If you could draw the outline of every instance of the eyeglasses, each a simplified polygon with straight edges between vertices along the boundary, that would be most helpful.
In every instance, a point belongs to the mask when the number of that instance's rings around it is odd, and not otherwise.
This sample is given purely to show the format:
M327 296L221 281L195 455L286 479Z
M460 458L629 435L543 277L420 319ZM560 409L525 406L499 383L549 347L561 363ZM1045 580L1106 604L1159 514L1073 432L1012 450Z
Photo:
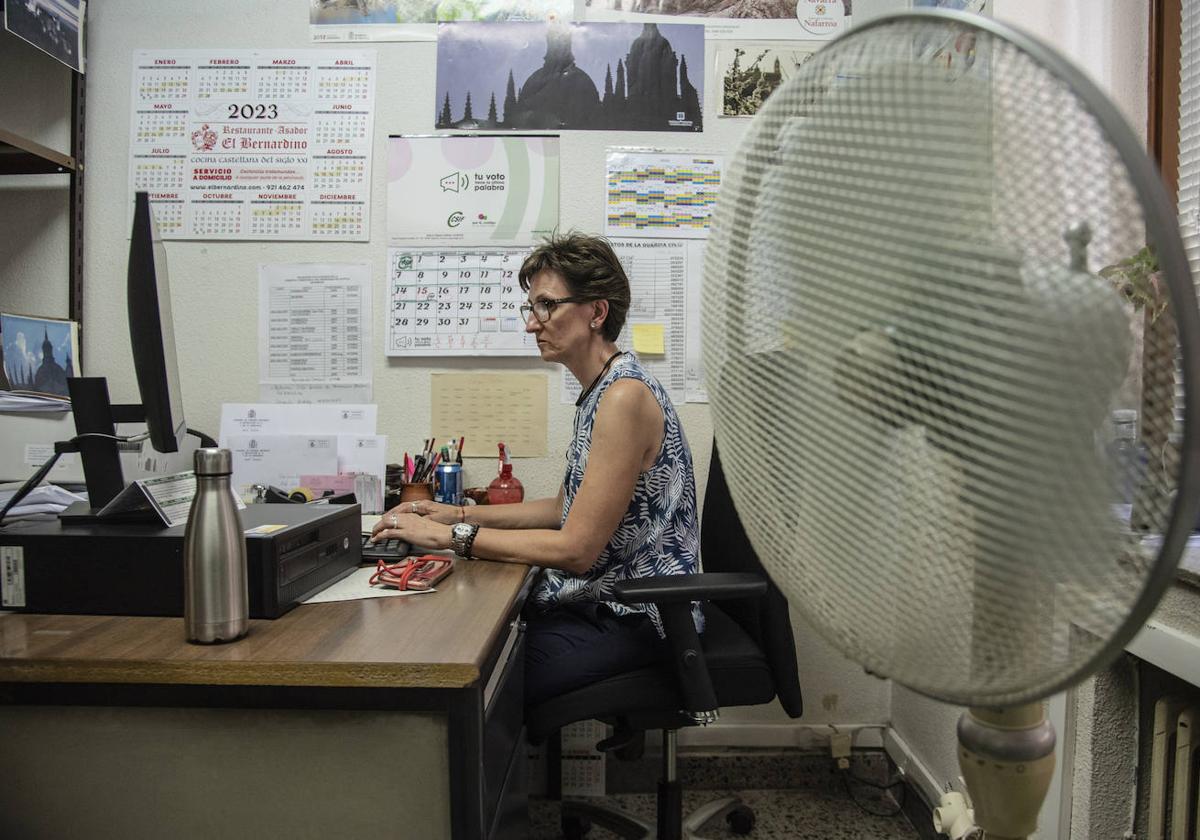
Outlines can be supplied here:
M521 305L519 310L524 321L528 321L531 312L539 323L545 323L550 317L555 306L565 303L584 302L584 299L573 297L562 297L564 298L539 300Z

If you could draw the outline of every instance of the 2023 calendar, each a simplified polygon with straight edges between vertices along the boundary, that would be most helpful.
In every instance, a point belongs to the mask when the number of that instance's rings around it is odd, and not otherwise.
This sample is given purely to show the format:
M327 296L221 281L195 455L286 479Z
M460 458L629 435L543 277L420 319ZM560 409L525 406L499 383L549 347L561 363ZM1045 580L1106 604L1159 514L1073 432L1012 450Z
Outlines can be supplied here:
M130 213L134 191L148 191L160 233L164 238L189 239L336 240L364 241L369 238L370 170L376 70L374 50L222 51L139 51L134 54L131 121Z
M395 247L389 249L389 266L386 353L390 356L432 356L475 355L538 356L536 341L526 330L518 308L526 299L518 279L519 268L531 249L527 246L468 249L411 248Z

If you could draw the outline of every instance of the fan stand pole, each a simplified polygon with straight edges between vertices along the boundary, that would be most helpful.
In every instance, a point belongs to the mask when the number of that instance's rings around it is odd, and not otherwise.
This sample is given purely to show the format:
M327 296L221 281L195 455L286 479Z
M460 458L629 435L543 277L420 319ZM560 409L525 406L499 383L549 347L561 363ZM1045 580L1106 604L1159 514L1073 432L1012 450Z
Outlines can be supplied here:
M1004 709L969 708L958 722L959 762L972 804L976 823L989 840L1023 840L1036 831L1038 816L1049 787L1055 764L1055 733L1042 704L1038 702Z

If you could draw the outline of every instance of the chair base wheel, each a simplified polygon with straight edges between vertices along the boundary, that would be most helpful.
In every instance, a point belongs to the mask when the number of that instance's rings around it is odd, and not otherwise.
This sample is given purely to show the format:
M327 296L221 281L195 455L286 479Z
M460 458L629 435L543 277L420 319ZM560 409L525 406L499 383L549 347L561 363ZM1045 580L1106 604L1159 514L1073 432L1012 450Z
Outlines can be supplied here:
M732 833L736 835L747 835L753 830L755 823L755 816L753 811L748 806L740 805L725 815L725 819Z
M652 840L656 834L654 825L601 802L575 800L563 800L561 823L564 829L564 836L568 838L582 838L584 833L594 824L628 840ZM572 835L567 833L568 820L578 821L585 826L579 834Z
M564 815L561 819L560 828L564 840L583 840L590 830L592 826L591 821L586 818L575 815Z

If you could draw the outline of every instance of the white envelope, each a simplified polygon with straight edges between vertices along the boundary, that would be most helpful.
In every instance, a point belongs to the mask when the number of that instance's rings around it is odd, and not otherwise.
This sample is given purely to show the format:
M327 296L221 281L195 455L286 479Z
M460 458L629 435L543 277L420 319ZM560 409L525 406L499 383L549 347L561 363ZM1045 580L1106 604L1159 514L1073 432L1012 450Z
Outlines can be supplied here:
M227 403L222 405L219 445L228 448L228 439L234 435L333 435L342 434L375 435L378 410L376 404L319 404L303 403L281 404L272 403L244 404Z
M273 485L287 491L298 487L300 475L332 475L337 473L337 459L338 444L336 435L229 435L223 445L231 450L233 466L231 482L235 493L241 495L247 486L254 484Z
M381 488L385 480L387 453L387 435L359 435L339 434L338 439L338 474L365 473L378 476Z

